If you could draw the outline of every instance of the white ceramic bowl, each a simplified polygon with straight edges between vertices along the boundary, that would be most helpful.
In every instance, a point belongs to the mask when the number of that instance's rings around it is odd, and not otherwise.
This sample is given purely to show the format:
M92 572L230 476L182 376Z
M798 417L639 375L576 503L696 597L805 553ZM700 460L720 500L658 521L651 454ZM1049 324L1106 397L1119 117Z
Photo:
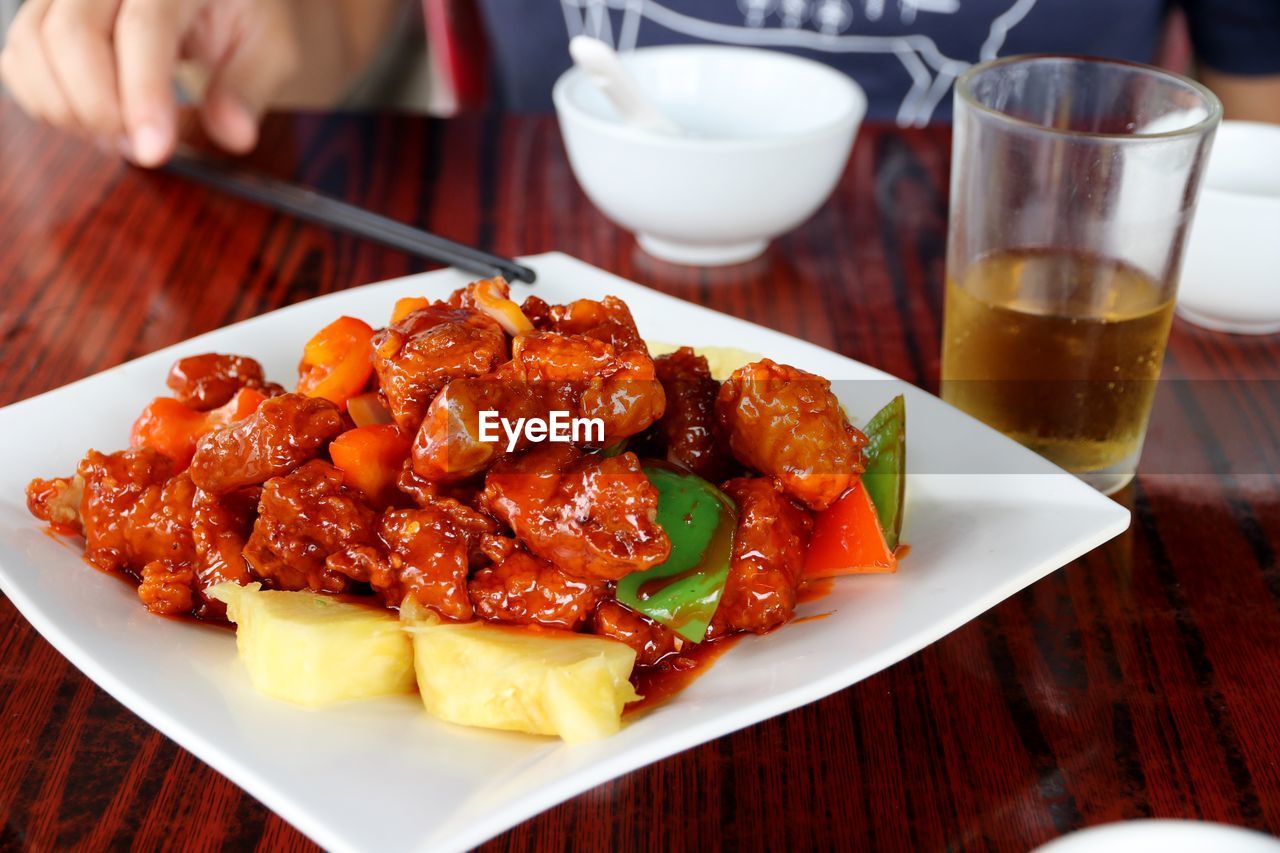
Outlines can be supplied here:
M638 49L623 56L623 64L670 117L692 132L688 137L667 136L622 125L608 101L582 72L572 68L555 83L553 98L573 171L591 201L609 218L635 232L642 248L654 256L679 263L717 265L746 261L762 253L770 240L802 223L827 199L841 175L867 104L864 92L846 76L818 62L772 51L724 46L694 45Z
M1187 321L1213 330L1255 334L1280 333L1280 126L1249 122L1223 121L1216 135L1186 253L1178 295L1177 312Z

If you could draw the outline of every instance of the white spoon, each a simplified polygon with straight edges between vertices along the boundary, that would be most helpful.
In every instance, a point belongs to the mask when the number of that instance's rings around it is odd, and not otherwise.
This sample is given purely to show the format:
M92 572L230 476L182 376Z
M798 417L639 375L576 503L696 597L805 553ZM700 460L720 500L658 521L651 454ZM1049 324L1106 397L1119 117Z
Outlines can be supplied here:
M579 35L570 39L569 50L576 66L582 70L608 98L626 124L652 132L676 136L685 136L684 130L666 115L643 91L623 66L618 55L609 44L589 36Z

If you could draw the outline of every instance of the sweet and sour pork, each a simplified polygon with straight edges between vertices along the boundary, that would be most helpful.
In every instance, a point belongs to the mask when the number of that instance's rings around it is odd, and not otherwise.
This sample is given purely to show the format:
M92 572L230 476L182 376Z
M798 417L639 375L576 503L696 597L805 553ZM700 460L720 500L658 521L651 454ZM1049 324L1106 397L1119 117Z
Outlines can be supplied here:
M793 616L814 511L829 506L862 470L864 437L850 425L825 379L765 359L736 371L723 385L712 378L706 360L687 347L652 360L627 306L613 296L552 306L535 296L516 306L501 279L474 283L441 301L403 300L394 321L369 340L372 376L358 394L394 422L404 449L376 501L358 488L329 444L355 424L342 402L290 392L268 382L258 362L240 355L206 354L180 359L169 374L168 387L181 405L204 413L223 406L244 388L259 391L252 414L199 435L189 467L146 444L149 431L136 434L140 445L110 455L90 450L71 477L33 480L27 491L30 511L63 533L84 535L86 557L100 569L136 577L140 599L154 612L219 617L225 612L202 592L216 582L261 582L266 588L371 595L390 608L412 600L444 617L598 633L633 646L643 667L682 653L685 638L615 599L617 580L665 563L673 545L658 521L658 492L642 468L638 447L711 481L722 485L737 507L738 520L727 581L708 636L772 630ZM572 417L601 419L605 434L571 444L482 440L477 417L485 409L514 420L564 410Z

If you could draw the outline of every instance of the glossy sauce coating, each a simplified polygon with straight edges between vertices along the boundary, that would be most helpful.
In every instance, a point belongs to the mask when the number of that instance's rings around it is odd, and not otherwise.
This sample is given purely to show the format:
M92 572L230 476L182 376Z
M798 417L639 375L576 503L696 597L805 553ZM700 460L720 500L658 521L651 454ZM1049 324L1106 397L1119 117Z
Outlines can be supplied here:
M429 406L413 444L414 470L425 479L458 479L478 474L513 451L528 448L529 441L522 433L513 448L501 430L493 441L480 437L480 412L493 411L512 424L527 419L545 419L555 410L570 418L599 418L604 435L592 437L591 445L602 447L645 430L662 416L666 398L647 353L642 350L617 351L611 343L585 335L540 331L520 335L512 341L511 359L487 375L450 381Z
M196 490L189 476L173 471L173 463L166 457L148 448L137 448L109 454L90 451L78 466L78 473L84 484L80 512L88 559L104 571L139 571L152 560L191 562L195 556L191 532L192 499Z
M145 564L141 570L138 596L149 611L160 615L177 616L191 613L195 607L194 588L196 581L195 571L190 563L170 560L154 560Z
M424 508L396 510L385 513L379 525L379 536L382 552L378 559L368 564L369 577L355 579L367 580L386 605L399 607L408 596L449 619L466 620L472 617L472 607L467 591L467 580L473 554L478 555L480 538L497 528L491 519L456 501L443 498L434 501Z
M600 580L575 578L559 570L555 566L524 551L516 550L495 565L477 571L469 582L469 592L478 618L520 625L535 624L568 630L577 630L589 619L597 602L610 592L608 584Z
M633 674L632 683L641 698L627 705L623 714L636 714L661 704L686 688L706 671L744 635L733 634L696 644L687 644L679 654L669 655L656 664L638 668Z
M748 467L779 480L788 493L814 509L824 509L837 499L864 468L862 449L867 440L848 420L825 378L764 359L736 370L722 385L717 400L717 413L735 457Z
M325 462L313 459L288 475L268 479L263 488L256 521L243 553L253 570L273 588L288 590L311 590L338 593L348 591L350 577L326 564L330 557L373 541L376 532L377 514L366 504L358 491L345 485L340 470Z
M465 308L452 307L443 303L434 303L411 313L399 322L376 333L373 338L375 370L381 391L397 424L410 435L417 430L431 402L443 387L454 378L485 375L507 358L508 346L501 329L492 319Z
M738 507L739 517L727 582L709 632L711 636L720 636L731 631L767 632L789 620L794 613L805 553L812 527L812 515L783 492L778 482L770 478L755 477L730 479L723 487Z
M250 416L204 436L199 440L190 468L191 478L202 490L219 494L262 483L273 477L285 475L317 454L346 427L340 410L328 400L290 393L268 399Z
M601 602L595 611L592 627L593 633L611 638L627 644L636 652L636 665L640 667L650 667L690 645L680 635L657 622L633 610L614 599L609 599Z
M647 352L632 349L618 351L612 344L591 337L550 332L539 332L521 337L513 349L512 378L540 389L548 408L564 409L576 417L600 418L604 423L604 439L599 446L607 446L622 438L641 432L659 419L665 409L665 396Z
M238 390L245 387L263 391L268 396L274 396L284 391L278 384L266 382L261 364L255 360L244 356L207 353L183 358L174 363L166 379L167 385L179 402L198 411L212 410L229 402Z
M414 440L411 455L414 472L425 481L452 481L478 475L506 454L507 436L499 429L496 440L483 440L480 435L480 412L490 410L513 422L530 418L544 418L551 406L538 386L514 379L509 362L489 376L454 380L446 385L432 402ZM523 451L529 444L522 436L515 449Z
M579 335L606 343L617 352L633 351L648 354L647 348L639 333L630 310L622 300L608 294L600 300L582 299L563 305L549 305L534 294L521 305L523 310L536 329L570 335Z
M657 357L654 361L656 374L663 387L667 403L665 412L656 430L665 459L712 482L718 482L725 476L731 464L727 445L716 414L715 405L720 386L712 377L706 358L696 354L691 348L683 347L674 352Z
M49 523L54 530L64 533L78 534L82 532L80 506L83 494L83 479L78 475L71 477L59 477L50 479L36 478L29 483L26 489L27 506L32 515Z
M197 490L193 500L192 532L196 555L196 582L200 590L221 582L232 582L243 585L260 578L252 570L243 552L252 531L262 489L252 487L220 496ZM225 603L200 595L201 616L222 617L225 613Z
M511 464L490 472L481 499L488 510L509 525L530 551L576 577L614 579L661 564L670 552L670 541L656 521L658 494L641 469L638 459L631 452L608 458L585 456L566 444L544 444L534 448Z

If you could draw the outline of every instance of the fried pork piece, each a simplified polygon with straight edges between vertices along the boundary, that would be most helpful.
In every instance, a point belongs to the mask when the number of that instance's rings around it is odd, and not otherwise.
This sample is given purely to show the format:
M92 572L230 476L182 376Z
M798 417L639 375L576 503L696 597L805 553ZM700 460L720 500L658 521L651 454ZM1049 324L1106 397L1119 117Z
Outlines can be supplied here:
M489 376L452 381L432 403L415 439L412 456L415 471L426 480L448 480L476 475L506 455L507 438L500 431L496 441L480 440L479 413L490 409L513 424L522 418L546 418L551 411L564 411L569 418L599 418L603 427L603 441L590 442L602 447L644 430L661 417L666 400L648 355L638 352L617 353L609 344L587 337L541 332L516 337L511 360ZM522 450L529 445L522 435L514 450Z
M197 583L196 572L189 563L167 560L152 560L141 569L138 596L148 610L155 614L175 616L192 613L196 606L195 589Z
M807 546L812 527L812 518L809 512L786 495L777 481L770 478L743 478L729 480L723 487L738 507L738 522L727 581L709 631L709 637L733 631L766 632L790 619L794 611Z
M638 331L630 310L623 301L613 296L606 296L600 301L585 299L577 300L566 305L550 305L536 296L529 296L522 305L522 309L536 329L570 335L580 335L607 343L618 352L634 351L647 355L648 350Z
M516 550L496 565L479 570L471 579L467 588L477 616L485 620L522 625L534 624L574 631L586 622L600 598L608 593L608 584L600 580L582 580L569 576L551 564L524 551Z
M358 490L345 485L340 469L320 460L312 460L289 474L267 480L263 487L258 509L259 513L243 552L252 569L273 588L284 590L310 590L335 593L345 592L349 586L349 576L327 564L330 558L351 549L375 542L377 515L364 501Z
M501 563L521 548L518 541L509 537L495 534L482 536L479 547L481 555L487 559L491 564Z
M252 487L221 495L197 490L193 504L192 532L197 560L195 567L197 588L200 592L198 609L201 616L221 616L225 614L225 603L203 595L204 590L217 583L228 582L244 585L260 579L251 569L243 553L253 528L261 492L260 488Z
M670 549L669 538L656 521L658 493L642 472L637 456L629 452L612 457L586 456L569 445L548 443L536 446L520 457L504 462L489 472L481 499L483 506L508 525L531 552L575 577L615 580L635 571L646 570L667 560Z
M191 563L195 557L191 531L194 485L186 474L175 474L174 465L168 458L149 448L134 448L107 455L91 449L78 466L78 475L83 483L80 517L86 542L86 557L99 568L108 571L131 570L138 573L149 562L167 559L174 563Z
M717 414L736 459L763 474L778 478L787 492L817 511L826 508L841 495L865 466L862 450L867 438L850 425L826 379L765 359L737 369L721 387L716 404Z
M599 446L607 446L646 429L661 417L665 408L665 396L655 374L652 360L645 353L633 351L618 352L611 345L588 337L547 332L540 332L519 337L515 342L512 361L504 367L512 379L536 388L546 410L566 410L571 417L598 418L603 422L604 437Z
M475 505L484 482L479 478L464 480L427 480L414 471L411 458L406 458L396 481L396 488L411 499L415 505L424 508L441 498L451 498L469 505Z
M200 437L190 467L191 477L202 490L216 494L223 494L244 487L263 483L271 478L283 475L316 456L327 443L345 428L341 411L329 400L290 393L265 400L251 416Z
M382 392L397 424L409 434L417 430L431 402L452 378L486 375L507 358L507 342L502 330L493 319L470 309L437 302L412 312L399 322L376 333L373 338L374 366Z
M460 480L480 473L505 454L506 436L499 428L497 440L487 441L480 438L480 412L493 411L513 424L522 418L545 418L548 409L538 385L516 380L509 362L487 377L458 379L449 383L432 402L414 440L410 460L416 476L425 482L444 482ZM523 449L528 443L521 437L516 449Z
M196 410L205 411L217 408L230 401L237 391L243 388L261 389L267 396L273 396L283 391L277 383L266 383L261 365L254 359L242 356L207 353L179 359L171 368L165 382L180 402Z
M80 514L80 508L84 485L83 480L78 474L70 478L34 479L26 487L27 506L32 515L48 523L60 532L80 533L82 529Z
M627 644L636 651L636 666L650 666L681 650L685 641L680 635L657 622L627 607L613 598L601 602L595 611L592 629L593 633L611 638Z
M497 526L492 519L456 500L441 497L423 508L392 510L385 513L378 524L378 539L376 543L353 549L330 560L329 566L355 580L369 583L388 606L401 606L407 597L449 619L468 620L473 614L467 587L469 567L481 558L481 540L495 532Z
M577 412L578 417L600 419L604 426L604 439L601 446L609 446L622 439L641 433L661 418L665 412L666 400L662 385L657 379L653 363L647 354L633 351L620 354L617 367L608 377L590 380L580 399Z
M666 410L655 430L669 460L712 482L718 482L729 469L726 446L715 411L715 404L720 385L712 378L706 358L683 346L674 352L654 358L656 374L665 392Z

